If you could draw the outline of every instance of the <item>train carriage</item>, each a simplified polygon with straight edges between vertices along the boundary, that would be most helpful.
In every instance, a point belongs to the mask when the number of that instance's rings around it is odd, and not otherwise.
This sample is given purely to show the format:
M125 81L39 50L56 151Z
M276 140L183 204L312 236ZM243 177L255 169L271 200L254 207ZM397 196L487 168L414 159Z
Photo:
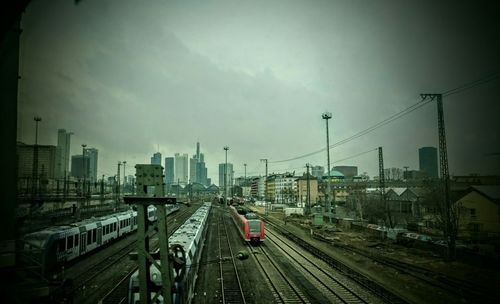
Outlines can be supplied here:
M102 228L102 241L101 239L102 244L105 244L109 242L118 237L118 233L117 218L115 215L110 215L112 216L104 217L100 218L99 221L101 222Z
M185 262L185 266L178 272L172 269L173 286L172 303L190 303L193 297L198 268L204 241L207 231L207 223L208 217L211 207L211 203L205 203L169 237L169 244L172 249L174 247L181 248L184 253ZM131 277L129 281L129 303L139 303L139 289L138 270ZM153 283L159 287L161 286L161 274L158 268L151 264L150 271L150 278ZM157 298L159 303L165 303L161 295Z
M254 213L244 211L240 208L239 210L233 206L229 206L231 216L244 240L254 245L257 245L264 241L265 237L265 225L263 221Z
M42 273L47 274L57 269L56 267L94 250L96 250L103 245L126 234L137 230L137 211L131 210L102 217L86 219L69 225L65 225L49 227L39 231L26 234L23 238L24 248L33 260L37 261L42 267ZM148 207L148 216L150 220L156 221L156 208L152 206ZM178 205L168 206L167 215L180 210Z

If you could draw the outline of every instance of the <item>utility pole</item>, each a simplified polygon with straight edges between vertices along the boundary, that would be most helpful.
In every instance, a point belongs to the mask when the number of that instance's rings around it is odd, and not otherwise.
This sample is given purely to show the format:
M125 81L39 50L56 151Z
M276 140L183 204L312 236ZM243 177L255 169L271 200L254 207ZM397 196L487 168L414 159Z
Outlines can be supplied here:
M386 199L385 190L385 177L384 166L383 155L383 151L382 147L378 147L379 159L379 185L381 198L384 208L386 211L386 216L387 216L390 227L391 228L393 228L392 218L391 214L390 207L387 203Z
M244 178L246 184L246 169L247 165L245 162L244 167Z
M265 214L268 215L268 208L269 210L267 195L267 186L268 168L268 159L262 159L259 161L264 162L265 162L265 178L264 187L265 193L264 197L265 201Z
M225 204L227 207L227 197L228 193L227 188L227 152L229 149L229 147L228 146L224 146L225 154L225 159L224 176L224 184L225 200Z
M456 236L452 224L453 219L451 207L450 195L449 174L447 154L446 136L445 127L443 107L442 98L442 94L420 94L423 101L429 98L432 100L437 99L438 125L439 147L440 172L441 176L445 209L445 219L446 223L444 228L447 230L445 233L448 239L448 257L452 259L454 258L455 240Z
M41 117L37 116L34 117L35 125L35 143L33 149L33 161L32 176L33 174L32 183L32 203L34 204L38 194L38 141L38 124L42 119Z
M306 164L307 172L307 184L306 197L307 203L306 214L309 215L311 210L310 195L310 177L309 170L310 164L308 163Z
M331 192L330 185L331 175L330 168L330 163L329 142L329 133L328 120L332 118L332 114L329 112L325 112L322 114L322 118L326 121L326 132L327 154L327 167L328 173L327 190L325 194L325 200L328 217L328 222L331 223L331 207L329 198L330 190Z

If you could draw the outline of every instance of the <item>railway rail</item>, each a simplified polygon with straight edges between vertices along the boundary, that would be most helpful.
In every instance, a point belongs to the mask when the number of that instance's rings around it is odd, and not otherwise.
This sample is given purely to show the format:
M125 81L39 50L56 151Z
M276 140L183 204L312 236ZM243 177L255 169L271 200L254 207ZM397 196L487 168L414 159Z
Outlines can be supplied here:
M267 245L262 245L251 249L254 257L261 270L271 287L275 300L280 303L311 303L307 297L302 292L294 283L290 281L284 271L272 257L268 252Z
M219 265L220 271L221 295L222 299L222 303L246 303L245 296L241 283L230 242L226 222L221 214L218 224ZM231 263L225 261L223 257L230 257Z
M478 301L483 303L494 302L494 299L490 296L492 292L471 282L448 276L442 273L434 271L398 260L372 253L366 250L349 245L333 242L324 238L320 235L314 233L313 237L320 240L331 244L334 246L350 252L352 252L365 257L380 264L390 267L399 271L400 272L415 278L425 283L459 295L473 302Z
M282 235L289 239L316 257L357 283L365 288L381 299L386 303L399 304L408 303L405 299L389 290L383 286L375 282L370 278L356 270L339 260L334 258L286 229L274 223L271 218L266 218L266 223L271 226Z
M376 299L358 286L353 286L352 282L347 282L346 279L331 272L324 271L328 266L323 261L318 261L315 257L308 253L299 251L296 246L292 246L281 237L268 228L267 233L267 239L271 242L292 260L302 274L327 298L333 303L376 303Z

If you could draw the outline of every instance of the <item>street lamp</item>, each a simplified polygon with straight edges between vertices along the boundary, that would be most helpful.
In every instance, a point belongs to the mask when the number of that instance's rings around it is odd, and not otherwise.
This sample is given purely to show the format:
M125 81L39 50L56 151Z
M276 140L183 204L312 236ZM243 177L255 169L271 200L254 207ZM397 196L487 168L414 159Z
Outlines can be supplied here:
M38 182L38 123L42 120L40 116L36 116L34 117L35 125L35 143L33 149L33 165L32 172L33 176L32 181L32 200L34 201L36 194L37 196L38 185L37 180Z
M227 197L228 193L227 188L227 152L229 149L229 147L228 146L224 146L225 153L225 157L224 178L224 182L225 200L225 204L227 207Z
M327 190L325 194L326 207L328 214L328 218L330 224L331 222L331 209L330 202L328 196L330 192L330 164L329 143L329 131L328 120L332 118L332 114L329 112L325 112L322 114L322 118L326 121L326 133L327 153L327 169L328 171Z

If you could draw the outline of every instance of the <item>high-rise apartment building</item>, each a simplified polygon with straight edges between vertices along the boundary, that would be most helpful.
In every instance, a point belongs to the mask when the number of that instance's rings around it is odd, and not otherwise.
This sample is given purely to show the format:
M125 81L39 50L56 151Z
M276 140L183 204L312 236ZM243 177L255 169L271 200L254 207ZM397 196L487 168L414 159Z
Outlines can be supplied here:
M184 154L180 155L181 154L177 153L174 155L175 161L175 168L174 183L178 182L180 183L187 184L189 180L188 171L188 154Z
M419 149L419 170L423 172L429 177L434 178L438 178L438 168L437 153L437 149L434 147L423 147Z
M56 151L56 161L54 174L56 179L63 179L69 175L70 155L70 139L73 132L68 132L64 129L58 129L58 135Z

